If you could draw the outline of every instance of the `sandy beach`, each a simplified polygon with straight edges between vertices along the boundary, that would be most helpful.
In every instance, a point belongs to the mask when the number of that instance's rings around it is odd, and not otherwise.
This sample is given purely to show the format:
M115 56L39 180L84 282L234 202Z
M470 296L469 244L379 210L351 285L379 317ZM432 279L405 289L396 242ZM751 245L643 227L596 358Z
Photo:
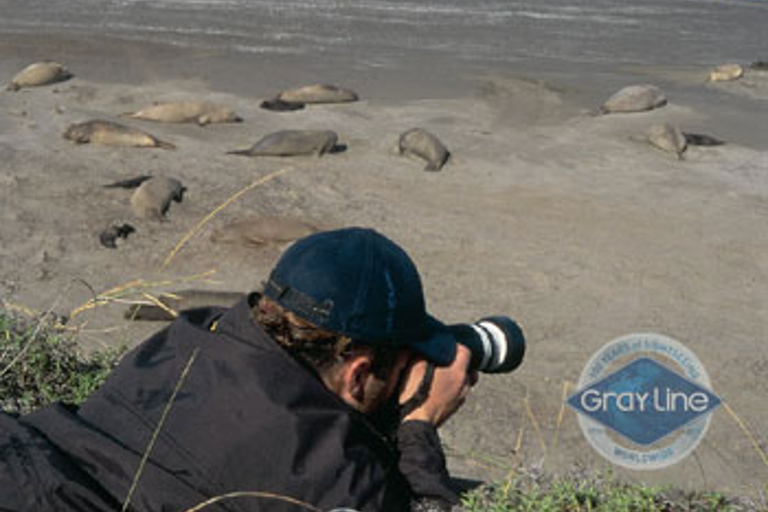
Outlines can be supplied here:
M0 94L0 298L8 306L68 315L95 294L142 279L151 292L192 288L241 291L257 290L284 247L247 248L212 244L210 232L226 223L254 214L294 216L324 228L358 225L376 228L406 248L421 270L430 311L447 322L471 321L497 312L518 319L528 336L529 353L522 367L511 375L483 377L463 411L444 428L443 436L455 476L485 480L504 478L521 465L562 473L578 465L595 470L610 467L585 440L572 409L563 411L564 385L572 389L589 357L614 337L634 332L660 332L679 340L696 353L708 370L714 390L756 436L751 439L723 407L714 414L708 434L693 456L669 469L647 473L613 469L623 479L757 496L768 479L766 423L768 310L768 157L763 111L768 100L768 72L749 71L737 82L707 84L707 68L687 65L626 70L602 84L596 76L572 77L566 82L507 69L446 83L440 76L386 77L384 72L323 74L321 66L298 69L253 55L239 58L157 45L107 41L98 46L66 38L4 37L0 42L0 81L7 82L25 64L48 57L62 62L74 72L74 79L50 86ZM249 158L227 155L226 151L248 147L265 134L285 128L335 129L347 151L321 157ZM207 100L233 107L244 119L244 123L208 126L159 124L116 117L157 101ZM143 174L179 178L187 188L183 202L171 205L165 223L135 218L130 208L130 191L102 188L105 184ZM86 347L134 345L161 325L123 321L123 304L108 304L84 312L71 319ZM96 118L117 120L177 145L175 151L72 144L61 136L70 124ZM318 105L287 114L260 110L259 102L286 87L326 81L356 89L362 101L343 105ZM649 82L671 91L668 106L649 112L595 117L589 113L621 86ZM424 173L422 163L392 153L399 134L417 125L438 134L453 154L441 173ZM652 123L668 122L727 141L722 147L690 147L682 161L639 140ZM113 250L101 246L97 234L110 224L128 222L137 230ZM282 170L282 175L251 189L218 213L174 253L174 247L220 204L261 178ZM688 100L682 90L701 90Z

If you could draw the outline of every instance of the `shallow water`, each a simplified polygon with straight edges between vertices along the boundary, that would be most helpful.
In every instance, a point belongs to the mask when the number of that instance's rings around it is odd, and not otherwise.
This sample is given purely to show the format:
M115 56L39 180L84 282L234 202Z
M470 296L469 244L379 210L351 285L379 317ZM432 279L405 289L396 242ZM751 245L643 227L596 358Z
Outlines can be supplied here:
M679 63L705 64L768 58L764 35L768 20L768 2L759 0L573 0L151 0L0 0L0 32L108 34L123 38L210 49L226 49L265 55L331 56L369 67L396 66L410 59L428 56L437 65L473 69L536 61L540 66L587 65L667 65Z

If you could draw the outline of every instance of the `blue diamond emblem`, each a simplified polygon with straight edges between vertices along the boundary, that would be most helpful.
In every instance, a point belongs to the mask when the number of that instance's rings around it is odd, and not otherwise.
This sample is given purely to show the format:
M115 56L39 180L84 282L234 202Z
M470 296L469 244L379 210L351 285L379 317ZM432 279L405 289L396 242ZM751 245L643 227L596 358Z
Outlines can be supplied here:
M710 391L649 358L639 358L604 378L578 391L567 399L567 403L577 411L605 426L636 444L646 446L654 443L676 431L696 419L710 413L720 405L721 399Z

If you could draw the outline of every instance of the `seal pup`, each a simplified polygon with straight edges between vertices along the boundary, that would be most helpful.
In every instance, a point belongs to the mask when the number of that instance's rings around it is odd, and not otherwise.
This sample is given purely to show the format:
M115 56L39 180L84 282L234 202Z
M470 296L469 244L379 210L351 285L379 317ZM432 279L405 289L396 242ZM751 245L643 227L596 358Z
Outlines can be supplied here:
M313 84L283 91L275 99L288 103L318 104L325 103L344 103L358 101L359 96L353 91L332 85L322 84Z
M443 143L435 136L426 130L419 128L413 128L401 134L398 141L397 148L398 154L413 155L425 160L428 162L424 169L426 171L439 171L450 158L450 153Z
M688 145L693 146L711 147L716 146L724 145L725 142L714 137L705 134L701 134L689 133L685 132L684 135L686 139Z
M154 321L171 321L175 319L179 311L209 306L230 308L248 295L244 293L236 292L192 289L166 293L158 296L157 300L162 306L152 302L131 305L124 313L124 317L129 320Z
M316 227L304 221L289 217L267 216L253 216L226 224L213 232L210 238L213 243L220 244L234 244L249 247L258 247L271 243L286 243L309 235L319 231Z
M158 103L134 112L125 112L121 116L144 120L167 123L196 123L200 126L215 123L235 123L242 122L242 118L229 108L209 102L187 101Z
M173 178L161 177L155 177L142 183L135 191L130 200L132 209L137 216L144 219L165 220L165 215L169 208L172 201L180 203L183 199L183 195L186 189L179 180Z
M709 81L713 82L722 81L733 81L743 76L744 72L743 68L738 64L725 64L716 67L710 70Z
M174 145L160 140L145 132L109 121L101 120L93 120L71 125L64 133L63 137L78 144L93 143L102 145L136 147L156 147L164 149L175 149Z
M287 112L301 110L305 108L305 103L288 102L275 98L273 99L265 100L261 102L260 107L267 110L278 112Z
M250 149L230 151L226 154L231 154L247 156L281 156L314 155L321 156L326 153L334 151L337 147L338 136L335 131L327 130L281 130L267 135L255 143Z
M653 146L664 151L676 154L679 160L684 160L684 153L687 148L687 141L685 135L678 127L668 123L655 124L650 127L646 134L648 142Z
M135 232L135 228L131 225L126 223L111 225L100 233L99 236L100 243L105 247L113 249L118 248L116 243L118 239L126 239L130 234Z
M152 178L152 175L142 175L135 177L122 180L103 185L103 188L115 188L134 189L140 186L144 182Z
M31 64L19 72L11 81L7 86L7 90L12 91L17 91L22 88L29 87L43 86L67 80L73 77L72 73L59 63L52 61L43 61Z
M667 100L665 96L659 88L653 85L646 84L644 85L635 85L624 87L613 95L599 107L598 114L617 113L629 113L647 111L667 105Z

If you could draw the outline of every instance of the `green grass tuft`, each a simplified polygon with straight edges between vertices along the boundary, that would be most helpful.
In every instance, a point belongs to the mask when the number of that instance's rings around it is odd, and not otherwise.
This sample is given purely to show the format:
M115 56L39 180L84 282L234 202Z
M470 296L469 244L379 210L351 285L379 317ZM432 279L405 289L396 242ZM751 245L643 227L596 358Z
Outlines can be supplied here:
M86 356L79 351L76 340L72 335L56 331L50 322L42 320L29 321L0 309L0 409L12 413L25 414L45 405L59 401L71 404L79 404L101 385L124 351L123 349L99 351Z
M484 485L465 494L462 503L465 512L717 512L768 511L765 505L746 499L730 499L717 492L688 492L677 489L656 487L633 483L623 483L614 479L611 473L592 475L582 474L555 478L555 477L523 473L508 482Z

